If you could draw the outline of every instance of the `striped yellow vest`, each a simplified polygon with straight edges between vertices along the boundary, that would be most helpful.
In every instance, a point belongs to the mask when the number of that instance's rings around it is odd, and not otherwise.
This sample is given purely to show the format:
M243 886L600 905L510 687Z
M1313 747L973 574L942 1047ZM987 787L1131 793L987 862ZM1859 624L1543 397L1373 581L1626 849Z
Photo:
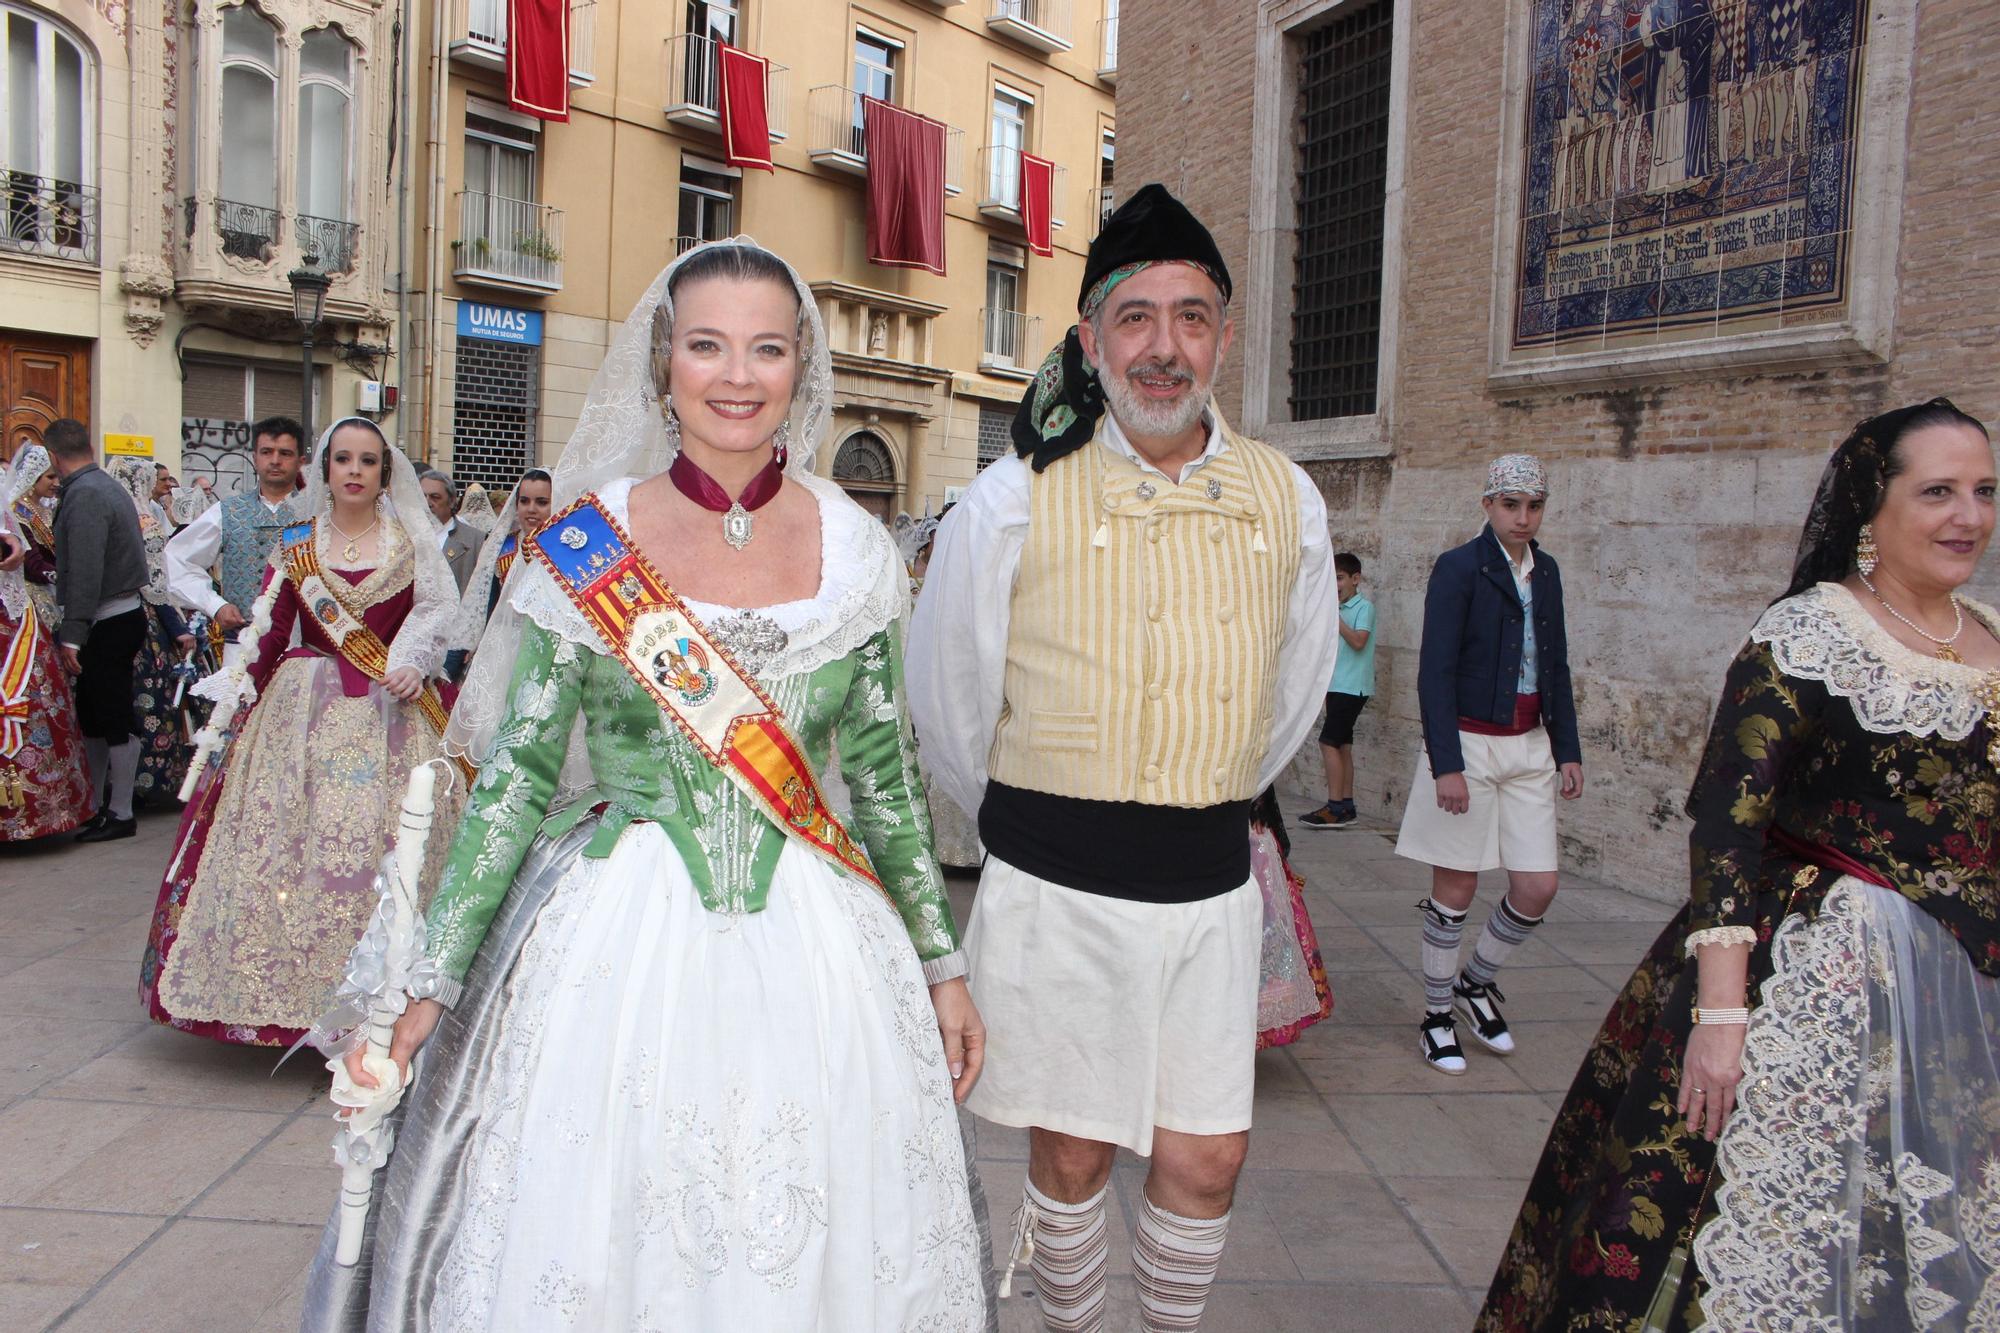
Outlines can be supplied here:
M989 760L990 777L1011 786L1076 798L1198 808L1252 797L1273 724L1277 660L1300 556L1297 492L1289 460L1270 447L1224 430L1229 447L1177 486L1096 441L1052 464L1032 480L1030 526L1012 599L1003 706Z

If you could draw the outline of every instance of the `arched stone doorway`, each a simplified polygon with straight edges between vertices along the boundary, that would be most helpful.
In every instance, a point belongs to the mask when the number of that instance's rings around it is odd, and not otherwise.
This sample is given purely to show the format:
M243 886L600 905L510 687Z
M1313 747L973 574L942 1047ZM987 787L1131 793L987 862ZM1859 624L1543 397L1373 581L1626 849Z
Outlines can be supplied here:
M861 430L844 439L836 452L833 464L833 479L862 507L886 524L894 509L898 485L894 451L881 436L869 430Z

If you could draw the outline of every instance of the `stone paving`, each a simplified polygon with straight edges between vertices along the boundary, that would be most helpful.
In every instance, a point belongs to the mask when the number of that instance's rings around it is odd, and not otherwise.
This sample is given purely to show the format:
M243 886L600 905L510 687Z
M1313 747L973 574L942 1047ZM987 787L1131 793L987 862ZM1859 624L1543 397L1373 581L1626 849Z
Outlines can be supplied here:
M283 1331L295 1328L306 1267L337 1189L318 1063L303 1055L273 1073L274 1054L220 1046L146 1023L136 1002L137 968L173 821L143 816L138 839L88 848L67 843L0 849L0 1329ZM1569 880L1548 921L1502 979L1521 1049L1506 1061L1472 1048L1464 1078L1436 1076L1415 1055L1417 900L1428 872L1394 857L1381 830L1297 833L1294 847L1335 989L1336 1013L1293 1047L1259 1057L1256 1129L1206 1330L1341 1330L1428 1333L1469 1327L1553 1112L1611 995L1670 912L1665 905ZM1130 1328L1129 1233L1145 1165L1123 1157L1114 1178L1112 1328ZM1026 1147L1022 1132L983 1126L978 1155L1001 1233L1019 1197ZM1020 1333L1040 1327L1029 1302L1016 1298L1003 1307L1002 1329Z

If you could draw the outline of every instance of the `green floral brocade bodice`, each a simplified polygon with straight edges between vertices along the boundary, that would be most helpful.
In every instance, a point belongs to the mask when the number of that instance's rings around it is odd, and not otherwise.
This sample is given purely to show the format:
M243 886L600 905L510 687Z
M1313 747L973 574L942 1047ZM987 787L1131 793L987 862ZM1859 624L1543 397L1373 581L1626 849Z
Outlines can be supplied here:
M608 806L585 856L603 858L634 822L656 822L678 850L708 910L736 914L761 911L787 835L687 741L620 663L527 620L492 760L481 769L428 917L429 949L441 972L454 983L461 980L538 832L565 832L601 804ZM923 961L955 952L958 937L934 854L928 814L903 700L900 631L892 621L853 651L796 674L761 679L816 772L825 780L837 739L840 768L852 794L849 830L865 849ZM595 787L554 815L548 814L579 712Z

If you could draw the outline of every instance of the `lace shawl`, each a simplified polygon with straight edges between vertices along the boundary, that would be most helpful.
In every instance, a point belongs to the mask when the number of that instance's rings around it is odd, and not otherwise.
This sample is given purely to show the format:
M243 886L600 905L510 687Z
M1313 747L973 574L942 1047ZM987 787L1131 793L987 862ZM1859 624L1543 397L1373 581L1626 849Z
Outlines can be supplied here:
M1913 651L1887 633L1844 585L1825 583L1771 605L1750 633L1751 640L1767 645L1784 674L1821 683L1830 694L1848 701L1863 729L1878 734L1938 735L1953 741L1965 739L1986 713L1978 691L1990 672L1976 666L1949 662ZM1962 598L1967 613L2000 634L2000 614L1981 603Z

